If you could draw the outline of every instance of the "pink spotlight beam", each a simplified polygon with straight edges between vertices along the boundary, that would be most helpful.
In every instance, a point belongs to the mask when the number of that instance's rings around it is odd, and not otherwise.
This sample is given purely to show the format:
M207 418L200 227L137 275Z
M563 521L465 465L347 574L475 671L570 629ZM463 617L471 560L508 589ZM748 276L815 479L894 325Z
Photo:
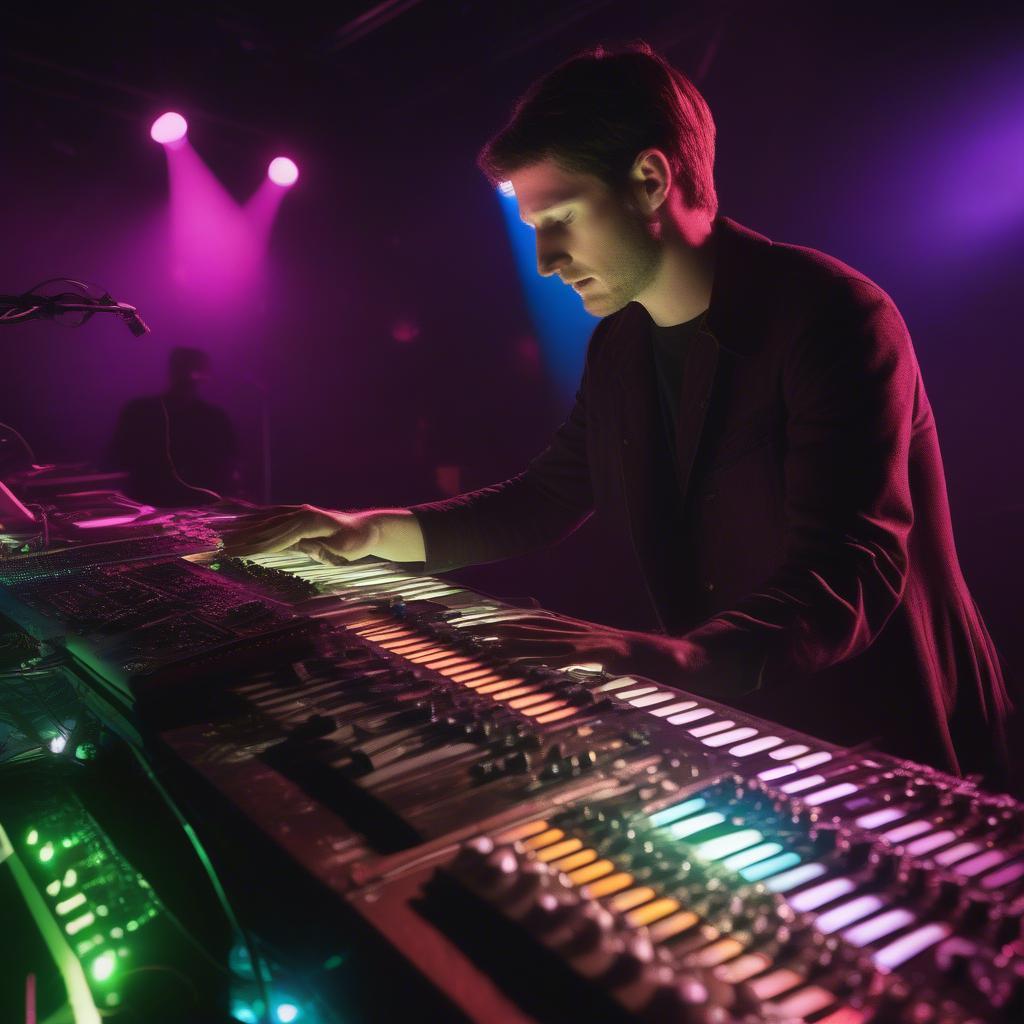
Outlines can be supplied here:
M156 119L152 125L150 133L153 140L163 145L169 145L181 141L187 134L188 126L184 117L177 112L166 112Z
M298 166L291 159L282 156L272 160L268 168L268 177L275 184L282 187L289 187L295 184L299 176Z

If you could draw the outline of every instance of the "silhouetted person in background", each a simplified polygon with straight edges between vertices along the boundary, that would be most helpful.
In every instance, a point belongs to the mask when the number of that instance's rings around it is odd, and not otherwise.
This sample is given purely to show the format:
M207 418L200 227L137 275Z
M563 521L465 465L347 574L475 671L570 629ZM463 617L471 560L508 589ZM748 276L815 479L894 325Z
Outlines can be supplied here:
M238 477L238 450L235 432L225 410L203 399L199 393L201 383L209 377L209 358L202 350L189 347L174 347L169 357L169 387L163 394L132 399L121 409L110 448L110 461L113 467L125 470L131 475L125 489L130 498L156 506L167 507L205 504L236 490Z

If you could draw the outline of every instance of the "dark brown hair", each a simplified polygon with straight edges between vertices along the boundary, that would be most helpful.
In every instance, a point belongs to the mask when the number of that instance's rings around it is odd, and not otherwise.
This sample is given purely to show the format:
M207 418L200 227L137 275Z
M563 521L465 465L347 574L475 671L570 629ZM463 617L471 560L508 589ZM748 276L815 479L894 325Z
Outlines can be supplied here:
M717 199L713 177L715 127L709 108L695 85L642 42L612 54L600 47L577 55L534 83L517 102L509 122L481 150L477 163L493 184L498 184L515 171L543 159L552 159L566 170L593 174L616 190L623 189L636 156L647 147L664 151L687 205L717 213Z

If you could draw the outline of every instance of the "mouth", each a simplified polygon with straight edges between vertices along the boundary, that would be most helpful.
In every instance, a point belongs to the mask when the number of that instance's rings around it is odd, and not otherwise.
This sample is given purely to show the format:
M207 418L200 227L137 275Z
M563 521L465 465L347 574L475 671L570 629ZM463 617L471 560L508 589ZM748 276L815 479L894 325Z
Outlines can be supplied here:
M578 280L571 283L571 285L575 290L579 291L594 279L590 277L586 277Z

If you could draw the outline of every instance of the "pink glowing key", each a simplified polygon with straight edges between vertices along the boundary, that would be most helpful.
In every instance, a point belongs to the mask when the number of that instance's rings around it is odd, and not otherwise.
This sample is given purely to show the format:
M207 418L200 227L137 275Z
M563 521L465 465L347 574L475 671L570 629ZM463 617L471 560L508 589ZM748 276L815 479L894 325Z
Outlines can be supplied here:
M187 133L187 122L183 116L175 112L166 112L156 119L151 127L151 138L158 143L165 145L180 141Z
M274 184L284 187L288 187L292 185L298 180L299 172L297 165L291 159L281 156L272 160L268 167L268 177Z

